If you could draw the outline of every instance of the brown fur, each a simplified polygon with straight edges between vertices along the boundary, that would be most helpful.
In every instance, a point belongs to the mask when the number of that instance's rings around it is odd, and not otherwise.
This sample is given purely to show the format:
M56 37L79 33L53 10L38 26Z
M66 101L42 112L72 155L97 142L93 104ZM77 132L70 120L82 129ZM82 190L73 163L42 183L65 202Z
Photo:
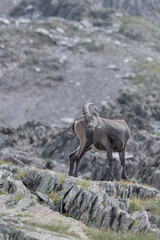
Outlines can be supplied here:
M125 148L126 144L129 139L130 135L130 131L125 121L121 120L114 120L106 119L99 117L98 112L95 114L90 114L89 109L90 104L88 102L83 109L84 118L79 120L74 123L74 129L72 126L72 132L70 129L70 135L75 131L80 141L80 145L75 151L70 154L70 169L69 174L72 175L77 176L79 162L84 153L88 151L89 149L93 148L97 151L106 151L110 166L109 180L113 180L113 163L112 152L119 152L121 162L123 167L122 178L127 179L126 169L125 162ZM73 174L74 168L74 162L76 162L76 168Z

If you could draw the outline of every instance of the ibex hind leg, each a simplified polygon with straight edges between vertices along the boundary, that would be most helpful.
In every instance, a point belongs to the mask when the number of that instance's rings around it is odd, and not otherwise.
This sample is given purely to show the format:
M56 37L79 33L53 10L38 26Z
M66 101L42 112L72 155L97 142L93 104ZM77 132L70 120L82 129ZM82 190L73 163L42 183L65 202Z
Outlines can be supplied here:
M109 181L113 181L114 179L113 173L113 169L114 161L112 155L112 146L109 140L108 139L107 150L107 156L109 163Z
M125 154L125 147L120 153L119 151L119 155L122 167L123 167L122 174L122 179L129 181L128 177L127 176L126 169Z
M82 157L90 148L91 143L87 142L85 142L84 145L80 146L79 150L77 154L76 165L74 176L77 177L78 177L78 169L80 161Z

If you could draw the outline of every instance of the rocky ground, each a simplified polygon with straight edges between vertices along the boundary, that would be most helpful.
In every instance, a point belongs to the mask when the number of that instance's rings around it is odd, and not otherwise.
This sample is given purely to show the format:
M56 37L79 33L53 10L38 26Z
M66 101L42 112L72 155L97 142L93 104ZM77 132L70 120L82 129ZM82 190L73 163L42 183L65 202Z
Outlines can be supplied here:
M140 232L146 232L151 231L157 235L156 239L160 233L159 228L160 213L158 208L160 192L154 188L143 186L136 184L130 184L115 182L93 182L65 176L64 174L46 170L41 170L34 168L21 168L5 164L0 166L0 200L1 204L0 211L1 216L0 227L0 232L3 239L83 239L93 239L86 225L90 227L117 230L129 230L135 233Z
M13 9L14 4L19 2L7 0L0 3L0 115L0 235L0 239L119 239L153 239L160 234L160 117L160 62L159 51L160 31L158 27L159 15L159 6L157 1L147 2L144 8L142 1L121 1L91 1L60 1L27 0L21 3ZM75 135L70 136L67 132L73 119L82 117L81 108L85 102L94 102L98 106L100 115L107 118L126 120L131 130L131 137L127 147L126 156L127 172L131 182L122 182L120 161L117 154L114 155L114 182L108 182L108 173L109 167L105 154L87 152L81 161L79 171L79 179L68 177L68 155L78 146L78 140ZM147 233L139 236L134 232ZM150 13L156 8L155 16ZM119 233L112 232L122 230ZM125 234L121 232L128 230Z

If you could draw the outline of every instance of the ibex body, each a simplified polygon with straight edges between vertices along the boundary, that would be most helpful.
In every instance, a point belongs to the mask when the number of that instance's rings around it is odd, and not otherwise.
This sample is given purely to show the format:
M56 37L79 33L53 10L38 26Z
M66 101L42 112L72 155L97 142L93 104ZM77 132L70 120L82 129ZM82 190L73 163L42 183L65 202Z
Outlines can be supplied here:
M74 151L70 155L70 164L69 175L77 177L78 168L80 160L82 157L88 150L93 149L99 152L103 152L107 153L107 156L109 163L110 168L109 173L109 180L113 180L113 161L112 152L119 152L119 156L121 161L121 165L123 166L122 177L123 179L127 179L125 159L125 150L126 144L129 139L130 135L130 131L125 121L121 120L112 120L99 117L98 112L96 107L94 107L94 112L92 115L89 110L90 105L95 105L88 102L83 108L83 112L84 118L81 119L75 122L69 132L71 134L76 133L80 141L80 146ZM74 167L74 163L76 163L75 170Z

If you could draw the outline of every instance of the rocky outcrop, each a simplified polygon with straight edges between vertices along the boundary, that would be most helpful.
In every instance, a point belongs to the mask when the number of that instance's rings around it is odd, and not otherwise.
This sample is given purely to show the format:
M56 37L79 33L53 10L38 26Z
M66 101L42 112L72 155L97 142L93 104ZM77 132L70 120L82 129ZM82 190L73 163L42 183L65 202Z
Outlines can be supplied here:
M159 27L160 19L160 3L156 0L151 1L147 0L146 1L140 0L139 1L135 0L127 1L129 0L103 0L99 1L95 0L81 1L65 0L67 1L59 0L58 2L53 0L43 1L45 0L33 1L34 0L27 1L23 0L16 8L11 11L11 16L23 16L25 15L37 17L42 16L56 16L61 17L72 20L79 21L86 17L90 16L90 14L94 8L99 10L101 9L103 15L108 15L102 11L107 8L115 9L127 12L130 16L140 16Z
M115 0L105 0L101 1L103 6L106 8L113 8L126 11L126 12L132 16L140 16L158 26L159 26L160 16L160 4L159 2L155 0L151 1L148 0L144 2L143 0L130 0L132 1L122 0L119 1Z
M11 16L21 16L26 15L38 17L41 16L49 17L47 16L56 16L74 20L78 21L81 20L87 10L87 7L89 7L89 1L84 2L84 0L82 3L77 1L61 1L61 0L57 2L57 1L48 0L46 1L42 0L36 1L29 0L31 1L23 1L15 8L10 12Z
M61 215L57 212L54 212L47 207L40 204L36 195L31 193L24 185L21 180L16 180L19 176L21 170L11 166L7 166L3 165L5 166L1 166L0 175L0 235L1 239L32 239L36 240L42 239L69 240L75 240L80 239L89 240L85 232L86 226L80 222L70 218Z
M160 68L158 48L159 48L160 33L158 29L151 24L140 18L132 18L113 9L109 9L106 1L107 9L100 9L105 1L93 1L96 7L92 7L91 1L44 1L30 1L23 2L29 14L41 10L31 11L38 7L44 10L53 5L58 6L57 11L58 18L45 18L34 21L27 18L16 19L4 16L0 18L0 96L0 119L3 123L0 128L0 154L1 160L13 162L22 166L28 165L68 172L68 155L78 146L78 139L67 134L67 130L70 123L81 116L81 108L86 101L94 101L99 109L103 107L100 115L109 118L121 118L126 120L131 129L132 135L127 150L127 172L130 178L134 178L138 181L148 183L158 188L160 184L159 165L159 118L160 109L158 83L159 85ZM95 180L107 180L109 167L105 155L88 152L81 161L79 172L81 176ZM79 14L79 22L65 20L60 18L61 14L68 19L73 18L77 3L83 6L86 10L82 11L82 19ZM118 181L121 177L121 170L118 156L114 155L115 162L114 167L114 175ZM70 3L75 6L72 10L73 15L69 15ZM131 86L122 91L118 94L118 90L126 86ZM116 7L114 1L110 1L111 6ZM17 128L7 127L9 124ZM128 1L129 5L134 1ZM35 121L23 123L35 119ZM68 12L64 11L66 7ZM109 100L117 97L115 100Z
M129 184L116 182L94 182L71 177L67 177L63 174L45 170L39 170L35 168L19 168L8 165L1 165L0 169L1 177L1 193L0 198L2 209L1 207L0 212L2 215L2 224L4 223L6 214L11 220L11 215L15 217L15 210L17 215L20 215L20 211L23 211L21 218L27 220L23 223L31 226L33 219L35 228L43 224L46 215L45 225L56 218L52 218L52 211L59 211L60 213L78 220L89 226L108 229L108 228L116 230L131 230L135 232L140 231L147 231L151 230L148 213L145 211L145 207L140 211L136 211L132 209L135 199L141 199L145 204L145 200L150 199L155 199L160 197L160 192L153 188L130 183ZM41 204L48 206L51 210L42 207L37 203L38 199ZM83 232L80 231L79 236L83 237ZM65 224L70 221L67 217ZM73 222L72 229L76 223ZM18 222L16 226L13 224L18 229ZM39 219L41 215L43 219ZM21 180L14 180L19 178Z

